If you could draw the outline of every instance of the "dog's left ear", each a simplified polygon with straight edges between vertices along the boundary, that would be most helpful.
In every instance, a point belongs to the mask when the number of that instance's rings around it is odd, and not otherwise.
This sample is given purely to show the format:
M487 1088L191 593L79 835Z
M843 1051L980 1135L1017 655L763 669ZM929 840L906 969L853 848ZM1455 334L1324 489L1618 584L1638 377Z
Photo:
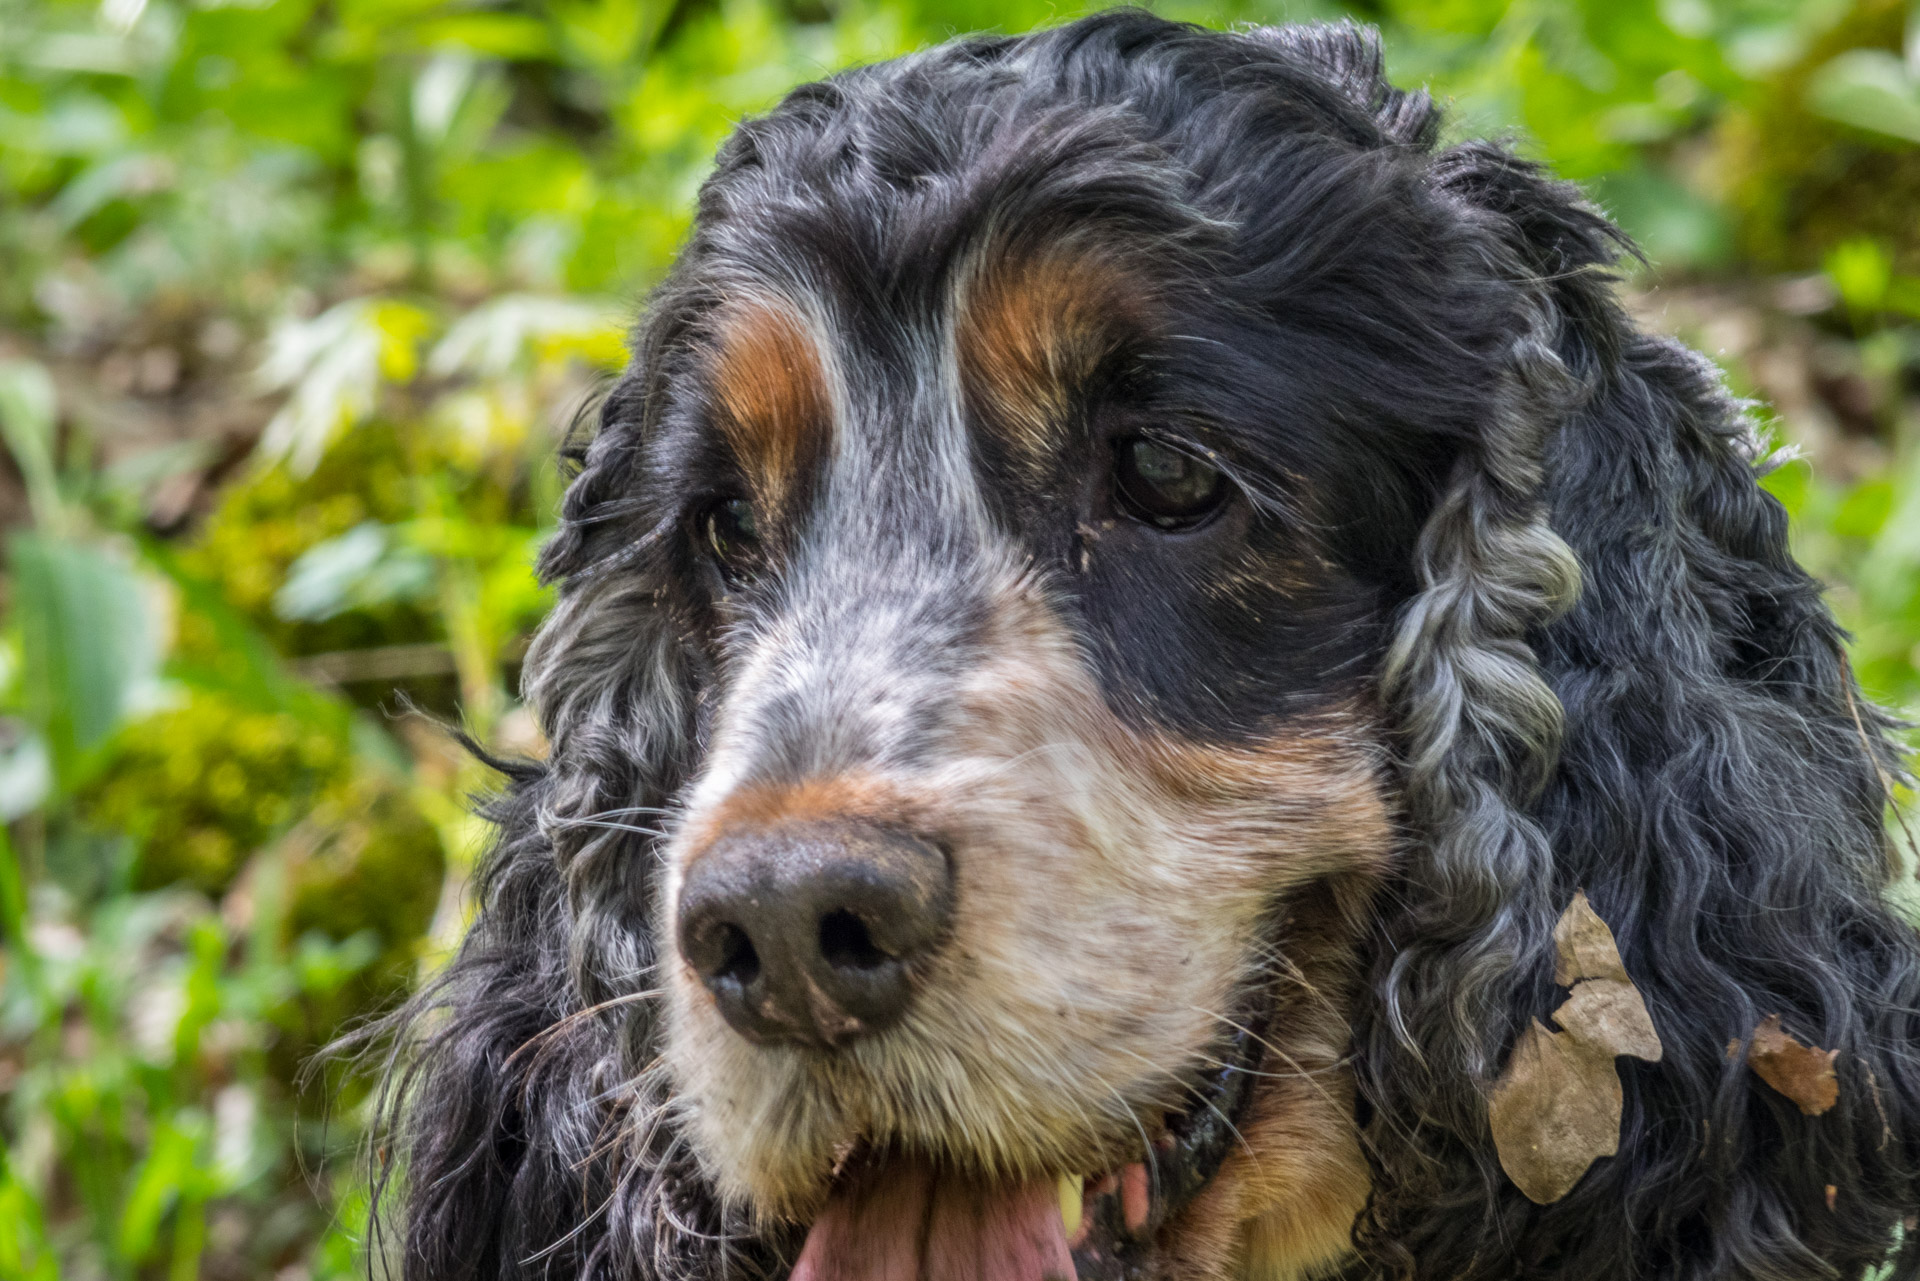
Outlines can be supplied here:
M1920 1236L1901 1225L1920 1202L1920 941L1884 898L1897 867L1882 819L1900 762L1884 717L1860 696L1818 587L1790 557L1784 511L1757 483L1760 460L1750 424L1704 359L1632 326L1603 271L1623 240L1576 192L1494 145L1472 144L1432 156L1431 187L1485 238L1484 260L1513 292L1513 338L1478 436L1465 442L1418 541L1415 592L1399 620L1381 685L1404 744L1407 811L1417 834L1377 942L1373 997L1356 1033L1376 1191L1357 1238L1386 1267L1456 1281L1547 1271L1557 1278L1862 1276L1898 1250L1906 1267L1920 1266ZM1661 1062L1617 1061L1625 1095L1618 1154L1598 1160L1563 1199L1535 1206L1505 1178L1488 1135L1487 1095L1521 1029L1555 1010L1552 926L1581 888L1611 928L1666 1048ZM1773 1015L1800 1042L1834 1053L1838 1101L1816 1115L1766 1082L1746 1061L1755 1030Z

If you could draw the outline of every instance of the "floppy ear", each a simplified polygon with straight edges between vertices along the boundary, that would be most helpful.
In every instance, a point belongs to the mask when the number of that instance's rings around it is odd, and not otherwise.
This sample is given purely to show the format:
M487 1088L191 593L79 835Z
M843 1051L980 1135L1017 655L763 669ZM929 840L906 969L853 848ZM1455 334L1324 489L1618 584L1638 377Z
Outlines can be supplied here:
M1601 274L1617 234L1571 190L1496 147L1478 143L1434 157L1434 183L1492 238L1487 260L1515 284L1527 314L1484 434L1467 445L1419 541L1417 593L1401 618L1382 684L1405 739L1408 808L1418 836L1377 938L1373 1001L1356 1032L1376 1193L1356 1238L1386 1271L1441 1277L1856 1277L1887 1260L1920 1193L1920 945L1883 897L1895 868L1882 818L1898 759L1883 717L1859 696L1819 588L1790 558L1783 509L1758 487L1752 429L1704 359L1632 328ZM1661 1062L1616 1061L1626 1092L1618 1155L1600 1158L1562 1200L1534 1206L1504 1176L1489 1140L1486 1095L1520 1029L1554 1011L1552 926L1580 888L1611 927L1665 1046ZM1838 1104L1812 1116L1749 1069L1743 1048L1770 1014L1805 1043L1837 1051ZM1920 1262L1920 1239L1908 1231L1901 1258Z
M693 751L695 679L685 616L676 603L669 536L650 515L639 458L647 429L644 379L653 368L644 334L638 370L609 395L598 436L575 457L580 470L541 569L560 584L560 599L528 655L523 683L552 743L546 764L508 764L510 789L487 809L499 835L476 874L477 917L449 966L403 1009L359 1039L388 1052L375 1164L377 1199L401 1221L393 1249L376 1239L374 1257L400 1255L406 1278L613 1277L757 1275L752 1245L728 1245L729 1226L693 1159L666 1122L666 1089L653 1069L652 832Z

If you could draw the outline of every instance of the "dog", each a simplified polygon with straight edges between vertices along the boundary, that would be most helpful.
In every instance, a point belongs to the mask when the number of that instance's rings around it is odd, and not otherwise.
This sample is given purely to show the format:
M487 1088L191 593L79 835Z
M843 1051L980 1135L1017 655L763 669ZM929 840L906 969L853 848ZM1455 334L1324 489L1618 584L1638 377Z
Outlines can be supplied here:
M470 934L438 980L391 1020L378 1186L404 1277L835 1281L1300 1278L1853 1278L1920 1274L1920 946L1883 896L1901 863L1884 818L1902 764L1890 720L1860 696L1818 585L1794 562L1750 418L1704 359L1628 320L1609 272L1631 245L1579 192L1493 142L1441 145L1435 103L1386 83L1377 37L1351 25L1213 32L1121 10L1020 38L970 38L799 88L724 144L679 262L649 302L628 372L606 395L541 568L560 590L524 668L552 753L508 769ZM1580 903L1611 937L1613 980L1657 1046L1588 1060L1617 1114L1567 1191L1523 1194L1493 1119L1523 1051L1573 1034L1561 923ZM1767 1076L1757 1036L1769 1025L1831 1073L1826 1107Z

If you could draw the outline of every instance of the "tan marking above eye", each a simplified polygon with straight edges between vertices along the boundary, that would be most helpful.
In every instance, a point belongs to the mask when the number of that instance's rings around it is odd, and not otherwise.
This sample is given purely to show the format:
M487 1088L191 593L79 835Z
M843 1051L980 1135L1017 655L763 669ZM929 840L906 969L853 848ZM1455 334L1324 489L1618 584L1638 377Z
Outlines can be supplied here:
M722 317L711 379L720 428L738 458L759 503L770 512L778 512L793 490L801 468L821 448L831 420L831 403L824 364L815 336L794 309L778 303L753 303Z
M959 365L969 400L985 413L986 425L1006 434L1017 452L1039 461L1056 450L1073 395L1112 353L1127 332L1138 327L1139 302L1145 292L1127 271L1096 257L1059 253L979 268L962 289L955 334Z

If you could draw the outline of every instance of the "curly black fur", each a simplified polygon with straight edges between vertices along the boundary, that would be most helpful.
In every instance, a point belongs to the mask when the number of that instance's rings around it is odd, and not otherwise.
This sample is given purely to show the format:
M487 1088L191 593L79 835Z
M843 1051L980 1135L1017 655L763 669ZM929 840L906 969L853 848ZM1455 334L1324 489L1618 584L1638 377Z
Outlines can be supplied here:
M1574 189L1488 142L1440 148L1432 103L1386 84L1375 39L1352 26L1216 34L1119 11L1025 38L968 40L805 87L733 136L702 194L696 233L639 332L632 373L608 398L542 567L562 596L528 663L528 690L553 740L549 764L520 769L490 813L502 832L479 877L480 916L451 967L385 1027L394 1047L380 1169L401 1233L386 1257L408 1278L696 1278L777 1274L794 1242L759 1240L723 1214L664 1110L649 1005L652 812L669 805L698 756L714 678L694 637L705 624L688 589L679 479L648 445L681 430L666 390L685 375L689 332L743 259L800 244L841 260L930 263L898 201L932 174L952 179L947 219L963 221L981 175L1044 189L1049 166L1079 167L1086 199L1160 237L1174 213L1227 245L1198 256L1241 304L1229 322L1324 388L1267 399L1322 425L1307 446L1358 521L1335 536L1341 563L1375 592L1374 622L1351 636L1398 727L1409 838L1399 879L1380 894L1354 1045L1375 1192L1355 1232L1357 1278L1863 1278L1890 1259L1897 1277L1920 1276L1920 1236L1898 1227L1920 1204L1920 946L1882 898L1897 865L1882 827L1888 778L1901 768L1885 719L1860 698L1818 587L1789 556L1783 510L1758 487L1751 427L1704 360L1629 323L1604 272L1625 241ZM1613 928L1667 1048L1661 1064L1621 1061L1627 1102L1621 1147L1557 1204L1532 1205L1503 1176L1488 1139L1486 1092L1518 1030L1553 1007L1550 929L1578 887ZM1725 1052L1770 1013L1807 1041L1839 1049L1840 1106L1809 1118ZM825 230L806 210L827 189L872 214Z

